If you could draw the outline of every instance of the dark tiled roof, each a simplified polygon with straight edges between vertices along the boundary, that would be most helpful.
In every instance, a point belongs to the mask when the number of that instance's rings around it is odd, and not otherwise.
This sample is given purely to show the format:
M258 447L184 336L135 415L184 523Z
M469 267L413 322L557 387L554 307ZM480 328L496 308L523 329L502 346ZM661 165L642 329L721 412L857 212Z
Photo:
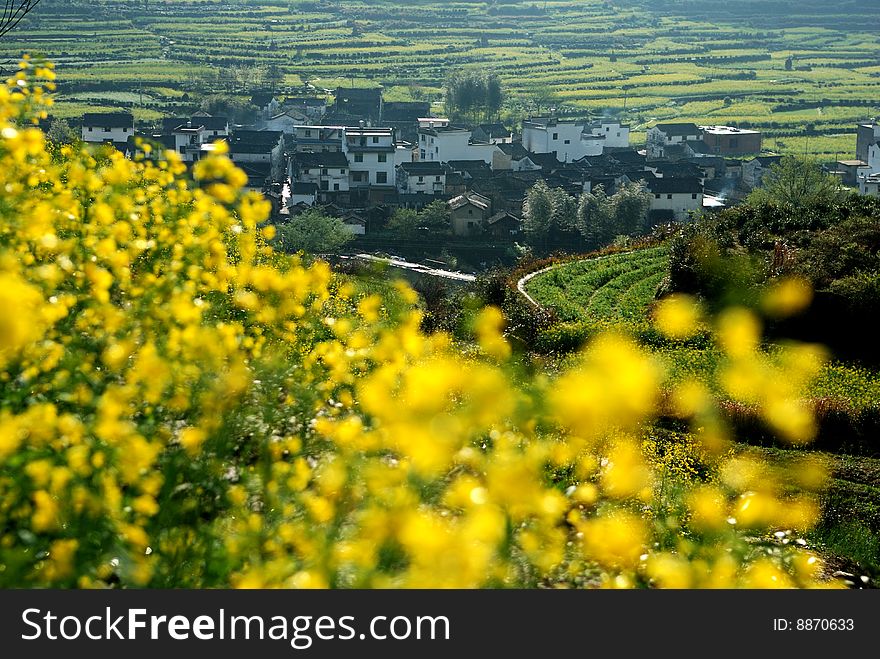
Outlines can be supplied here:
M515 160L520 160L531 156L530 152L523 146L521 142L515 142L511 143L500 144L499 147L505 154L510 156Z
M430 174L439 175L443 173L444 169L440 162L436 161L418 161L414 162L403 162L400 166L405 172L411 175L419 175Z
M134 119L132 113L85 113L82 118L82 124L86 126L114 128L127 127L133 127L134 123Z
M250 100L251 104L261 108L266 106L273 100L274 96L272 93L257 93L253 94Z
M544 153L538 154L536 153L529 156L533 163L540 166L543 170L551 170L560 167L562 164L557 158L554 153Z
M690 123L662 123L657 125L654 127L669 136L699 135L700 131L696 124Z
M703 193L703 187L698 178L688 177L677 177L675 178L655 178L647 181L648 188L653 194L676 193L684 194Z
M523 221L518 217L510 213L504 211L497 213L485 221L489 225L495 224L500 221L507 219L511 219L519 224Z
M447 163L448 167L455 171L471 173L471 175L476 174L491 173L491 166L482 160L452 160Z
M467 192L454 198L449 201L451 209L455 210L464 206L471 204L485 210L489 209L491 204L491 200L484 196L474 192Z
M762 166L768 166L777 163L781 160L782 156L775 155L771 156L759 156L754 158L748 162L758 161Z
M337 88L336 93L337 99L344 98L355 100L374 100L378 101L381 97L381 88L346 88Z
M347 168L349 165L347 157L342 152L324 152L322 153L299 153L295 156L297 164L301 167L306 168L314 168L318 167L331 168Z
M192 117L191 120L194 125L197 121L208 130L221 130L228 129L228 120L226 117L216 116L199 116L197 117Z
M297 195L308 195L315 194L319 188L315 183L299 182L294 182L291 186L291 193Z
M267 130L263 131L242 129L234 131L231 136L231 142L243 142L275 145L283 138L283 132Z

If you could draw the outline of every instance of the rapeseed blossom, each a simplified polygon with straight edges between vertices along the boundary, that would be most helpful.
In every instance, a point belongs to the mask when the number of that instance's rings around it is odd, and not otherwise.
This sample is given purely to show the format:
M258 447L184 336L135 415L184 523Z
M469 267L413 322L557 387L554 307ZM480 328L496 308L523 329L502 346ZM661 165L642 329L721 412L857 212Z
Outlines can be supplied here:
M514 363L499 309L482 310L474 325L476 350L462 350L448 334L423 334L417 295L403 283L382 294L365 292L321 262L275 253L267 201L243 190L247 177L218 149L187 172L178 155L142 144L143 157L130 161L111 148L50 144L33 124L47 113L53 76L50 64L26 60L0 93L0 308L0 585L70 587L422 587L653 586L662 587L815 586L820 575L818 559L792 546L768 548L753 542L761 533L807 529L815 523L821 475L812 473L800 483L807 493L792 496L779 478L725 450L728 431L706 386L693 381L672 388L661 365L629 338L604 334L587 346L575 367L553 377L526 378ZM744 310L732 310L718 320L717 334L730 359L721 378L728 393L758 407L769 424L793 442L810 439L815 422L796 394L823 358L819 351L794 349L775 367L756 359L761 325ZM658 309L659 328L673 339L689 337L704 320L691 301L680 299ZM668 451L650 436L652 423L668 409L693 424L693 442ZM784 289L774 305L790 312L803 295ZM778 376L782 369L797 375L793 384Z

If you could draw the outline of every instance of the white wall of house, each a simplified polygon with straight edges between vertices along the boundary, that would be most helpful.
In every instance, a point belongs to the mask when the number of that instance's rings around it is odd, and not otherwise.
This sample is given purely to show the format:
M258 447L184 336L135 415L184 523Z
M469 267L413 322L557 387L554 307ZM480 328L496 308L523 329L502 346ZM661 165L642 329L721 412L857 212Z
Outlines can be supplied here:
M364 224L356 223L345 223L343 226L350 232L355 235L365 235L366 229Z
M584 141L582 137L584 130L584 122L577 122L539 123L527 121L523 123L523 132L522 143L526 149L535 153L549 153L556 152L558 161L570 162L589 155L598 155L602 153L601 148L598 153L592 153L595 149L595 142L590 140Z
M402 170L398 170L397 184L399 192L408 193L444 194L446 186L446 174L432 175L428 174L424 175L415 174L407 175Z
M377 128L350 128L345 130L345 138L344 142L350 168L350 187L383 186L395 186L395 162L396 152L394 130Z
M686 220L690 211L698 211L702 209L703 203L703 193L660 193L651 195L650 210L673 210L676 220L681 221Z
M289 204L290 206L294 206L300 203L303 203L310 206L314 205L316 202L316 194L291 194Z
M319 191L339 191L346 192L350 190L349 177L348 168L317 168L313 167L309 169L303 168L299 170L299 175L297 180L301 182L313 183L318 185Z
M296 143L296 151L300 153L307 152L317 153L326 152L338 152L344 150L343 142L345 137L345 127L337 126L299 125L294 127L293 133Z
M365 152L349 153L351 187L363 187L371 185L395 185L395 170L394 153L387 153Z
M82 140L86 142L101 143L109 141L118 142L127 142L128 138L134 135L134 127L120 127L88 126L83 124L82 129Z
M688 141L694 141L701 140L701 135L697 132L686 135L668 135L656 127L651 127L646 134L646 144L647 154L649 158L660 158L664 157L664 150L666 146L682 143Z
M447 162L457 160L481 160L490 165L494 164L497 153L502 153L496 144L471 144L471 131L464 129L454 129L450 130L432 131L419 131L419 160L428 161Z
M869 146L867 152L867 168L870 174L876 174L880 173L880 144L875 143Z
M604 146L616 148L625 148L630 146L630 129L628 125L623 125L616 121L607 121L603 120L591 125L590 129L593 134L604 135L605 139Z
M447 162L451 160L461 160L470 159L466 156L471 134L468 130L462 129L458 130L446 130L440 131L435 135L433 131L419 132L419 153L421 161L430 161Z
M535 164L530 158L526 157L519 160L511 161L511 169L514 171L533 171L541 169L540 165Z
M581 135L581 143L583 156L578 157L591 156L600 156L604 151L606 141L604 136L586 133Z
M408 144L397 144L395 149L394 160L395 167L401 164L414 161L414 145Z
M880 177L866 177L859 180L859 193L862 195L880 197Z
M272 152L254 153L248 153L234 152L229 155L234 162L249 163L267 163L272 162L273 156Z
M202 145L205 141L204 130L200 127L174 130L175 150L184 162L193 162L199 159Z
M278 131L288 134L294 134L297 126L301 126L308 117L297 113L288 112L274 116L265 122L265 127L267 130Z

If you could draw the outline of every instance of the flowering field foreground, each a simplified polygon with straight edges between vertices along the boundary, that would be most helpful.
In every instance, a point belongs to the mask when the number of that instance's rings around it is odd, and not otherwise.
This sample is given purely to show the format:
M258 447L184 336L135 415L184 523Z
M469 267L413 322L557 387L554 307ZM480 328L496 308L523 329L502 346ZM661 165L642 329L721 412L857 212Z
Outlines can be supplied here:
M824 472L806 457L789 473L729 452L732 439L705 385L693 380L672 384L656 359L626 338L605 334L586 347L576 367L555 378L526 377L511 357L499 311L486 308L475 325L476 354L465 354L445 335L421 334L415 294L402 285L394 296L366 295L320 262L308 263L272 251L267 201L241 190L246 176L220 153L196 164L189 175L173 152L153 161L132 162L111 150L49 145L33 124L47 107L52 67L27 61L0 92L0 470L0 586L109 587L536 587L540 586L797 587L837 584L821 581L821 562L795 542L817 519ZM676 297L659 307L657 326L671 338L685 338L701 323L713 323L726 356L717 367L729 395L757 408L770 428L792 443L809 442L815 421L796 395L822 365L822 351L793 344L773 365L759 358L760 321L749 311L733 308L716 319L702 318L694 301ZM665 449L698 466L703 478L677 479L650 440L651 425L661 415L690 420L695 444ZM785 308L786 291L774 299Z

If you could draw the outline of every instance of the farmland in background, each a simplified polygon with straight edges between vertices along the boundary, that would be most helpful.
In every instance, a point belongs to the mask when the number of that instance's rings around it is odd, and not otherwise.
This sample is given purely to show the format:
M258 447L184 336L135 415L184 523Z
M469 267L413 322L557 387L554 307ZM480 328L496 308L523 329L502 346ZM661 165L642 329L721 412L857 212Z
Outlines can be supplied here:
M55 114L75 117L87 108L131 107L142 121L194 107L202 96L215 93L245 96L271 79L280 91L300 92L304 84L323 94L340 85L384 85L389 100L431 100L442 112L443 81L450 69L474 67L499 73L509 94L503 114L511 121L552 107L574 114L617 114L634 125L637 143L645 129L657 121L686 120L761 128L766 133L765 148L826 158L853 156L855 146L854 123L880 113L880 17L859 4L775 1L728 3L706 0L675 2L564 0L552 2L310 2L149 0L94 2L46 0L0 44L0 55L10 68L22 51L41 52L57 62L65 100Z

